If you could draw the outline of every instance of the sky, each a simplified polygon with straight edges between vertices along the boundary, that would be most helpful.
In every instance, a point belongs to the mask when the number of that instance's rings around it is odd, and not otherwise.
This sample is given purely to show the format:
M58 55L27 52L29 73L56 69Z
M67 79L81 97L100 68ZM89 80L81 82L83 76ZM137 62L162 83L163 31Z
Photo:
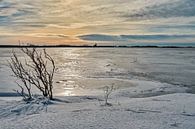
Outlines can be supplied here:
M0 44L18 44L19 42L37 44L86 44L90 43L113 44L143 43L195 43L195 0L0 0Z

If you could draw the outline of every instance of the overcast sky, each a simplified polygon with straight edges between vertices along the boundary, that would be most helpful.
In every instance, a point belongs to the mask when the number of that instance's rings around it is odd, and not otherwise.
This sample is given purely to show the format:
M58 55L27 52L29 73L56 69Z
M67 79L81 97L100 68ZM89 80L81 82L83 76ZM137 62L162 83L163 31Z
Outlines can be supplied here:
M17 44L20 39L23 42L28 42L37 44L41 43L52 44L50 43L60 44L65 43L72 44L76 43L99 42L103 43L110 42L116 43L143 42L179 42L183 43L188 42L195 42L195 0L0 0L0 44Z

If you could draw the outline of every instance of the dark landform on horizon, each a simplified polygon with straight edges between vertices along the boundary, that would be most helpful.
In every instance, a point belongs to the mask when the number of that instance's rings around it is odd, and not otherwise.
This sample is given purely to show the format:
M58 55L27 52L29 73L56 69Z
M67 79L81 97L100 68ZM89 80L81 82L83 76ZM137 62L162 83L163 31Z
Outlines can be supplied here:
M58 48L63 47L61 48L65 47L80 48L195 48L195 46L179 46L169 45L171 46L167 45L168 46L164 45L166 46L150 45L99 45L96 44L92 45L0 45L0 48L19 48L23 47L34 48L34 47L39 48L56 48L54 47Z

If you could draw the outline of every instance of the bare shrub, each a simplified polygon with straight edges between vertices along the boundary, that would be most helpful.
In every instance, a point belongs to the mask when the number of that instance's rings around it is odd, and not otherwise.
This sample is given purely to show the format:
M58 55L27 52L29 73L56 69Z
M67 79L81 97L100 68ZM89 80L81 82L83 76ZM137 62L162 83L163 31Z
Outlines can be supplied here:
M103 105L108 106L112 106L112 104L108 102L109 97L114 90L115 90L114 85L113 83L111 86L105 86L104 89L104 96L105 104Z
M14 51L12 52L13 56L11 57L11 61L9 61L9 66L14 74L14 76L18 78L24 85L21 85L17 83L18 85L21 89L20 95L24 97L24 96L30 99L32 98L31 91L31 86L33 86L37 88L41 91L43 96L49 98L49 99L53 99L53 80L55 69L55 63L52 57L47 53L45 49L41 50L43 51L38 52L36 48L30 48L24 47L26 48L21 48L21 51L31 60L27 62L26 58L25 61L25 62L20 61ZM28 92L27 96L24 92L24 87Z

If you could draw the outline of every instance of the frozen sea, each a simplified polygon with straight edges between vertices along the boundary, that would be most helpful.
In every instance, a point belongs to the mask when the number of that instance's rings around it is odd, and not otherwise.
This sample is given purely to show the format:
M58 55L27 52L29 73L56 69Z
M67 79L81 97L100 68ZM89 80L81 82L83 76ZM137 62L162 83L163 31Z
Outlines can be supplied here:
M47 50L50 55L54 58L57 67L55 76L54 85L54 94L60 96L89 95L95 95L101 93L103 87L112 85L113 84L118 88L128 88L136 86L131 80L138 80L143 81L143 80L165 84L164 83L179 87L186 87L188 90L185 92L191 92L195 93L195 48L48 48ZM18 81L13 77L11 76L12 74L10 70L7 66L7 62L10 58L12 49L8 48L0 48L0 96L6 96L15 95L12 89L17 89L15 81ZM15 49L15 50L20 57L23 57L23 55L19 50Z

